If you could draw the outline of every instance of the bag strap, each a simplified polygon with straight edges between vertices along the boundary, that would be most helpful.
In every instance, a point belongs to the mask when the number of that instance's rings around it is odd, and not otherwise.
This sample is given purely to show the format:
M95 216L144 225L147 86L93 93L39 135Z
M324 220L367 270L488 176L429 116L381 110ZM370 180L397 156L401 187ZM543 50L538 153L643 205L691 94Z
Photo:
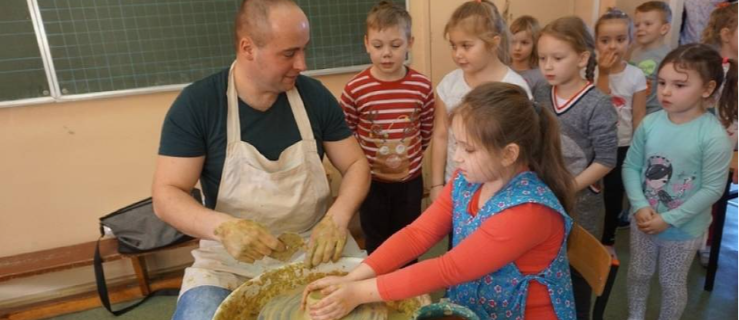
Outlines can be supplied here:
M94 269L97 286L97 290L101 303L109 312L115 316L118 316L124 314L142 304L152 297L157 296L177 296L179 293L179 289L161 289L150 293L140 300L135 303L116 311L112 310L103 268L103 262L100 253L100 241L103 237L101 236L98 240L95 248L94 259Z

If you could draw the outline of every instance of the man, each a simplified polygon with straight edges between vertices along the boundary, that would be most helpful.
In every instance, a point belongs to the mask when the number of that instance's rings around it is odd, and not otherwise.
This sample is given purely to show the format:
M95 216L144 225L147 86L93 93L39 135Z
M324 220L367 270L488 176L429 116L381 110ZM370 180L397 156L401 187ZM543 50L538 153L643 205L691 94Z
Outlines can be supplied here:
M284 263L266 256L285 250L285 246L275 237L286 232L294 232L310 239L305 261L308 266L337 260L342 254L360 257L361 253L351 237L347 246L347 226L367 192L370 180L369 167L362 151L344 121L343 112L330 92L317 81L299 74L306 69L305 53L309 38L309 26L306 16L296 4L289 0L247 0L242 3L235 24L236 60L231 68L196 82L184 89L170 109L164 122L153 187L154 209L160 218L185 233L201 239L200 247L192 252L196 262L186 271L174 319L210 319L223 299L243 282ZM329 209L330 191L321 159L324 152L343 176L338 198ZM199 179L205 196L205 207L194 201L188 194Z

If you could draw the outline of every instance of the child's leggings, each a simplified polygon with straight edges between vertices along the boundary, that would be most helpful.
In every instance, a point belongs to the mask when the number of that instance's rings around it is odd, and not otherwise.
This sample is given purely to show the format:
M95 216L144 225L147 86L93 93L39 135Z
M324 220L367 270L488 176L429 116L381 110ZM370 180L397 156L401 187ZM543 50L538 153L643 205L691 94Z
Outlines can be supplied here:
M650 287L650 281L658 264L659 266L659 280L662 291L659 320L676 320L680 318L687 302L687 275L692 262L696 254L696 250L701 246L702 236L683 241L666 241L644 233L638 229L637 222L631 222L630 239L631 260L628 271L627 288L629 307L629 320L644 319Z

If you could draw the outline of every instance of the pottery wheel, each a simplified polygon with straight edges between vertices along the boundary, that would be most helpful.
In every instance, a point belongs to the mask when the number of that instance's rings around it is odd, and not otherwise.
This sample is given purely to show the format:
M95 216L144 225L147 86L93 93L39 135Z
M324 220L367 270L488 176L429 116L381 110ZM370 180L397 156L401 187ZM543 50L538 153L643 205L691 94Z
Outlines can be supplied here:
M274 298L263 307L258 317L259 320L311 320L304 315L305 311L300 309L300 304L302 296L302 288L301 290L291 291L283 295L278 296ZM349 314L340 320L387 320L387 307L379 303L373 303L359 306Z

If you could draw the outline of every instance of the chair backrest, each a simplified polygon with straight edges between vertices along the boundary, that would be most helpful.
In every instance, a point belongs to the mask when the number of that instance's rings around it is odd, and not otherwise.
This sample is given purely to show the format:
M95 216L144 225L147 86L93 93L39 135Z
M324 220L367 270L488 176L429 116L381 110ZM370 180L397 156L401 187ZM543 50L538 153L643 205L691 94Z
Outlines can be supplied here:
M568 257L570 265L582 275L590 286L593 292L596 296L600 296L603 292L607 281L611 266L612 258L608 250L602 245L600 241L578 224L574 224L568 239Z

